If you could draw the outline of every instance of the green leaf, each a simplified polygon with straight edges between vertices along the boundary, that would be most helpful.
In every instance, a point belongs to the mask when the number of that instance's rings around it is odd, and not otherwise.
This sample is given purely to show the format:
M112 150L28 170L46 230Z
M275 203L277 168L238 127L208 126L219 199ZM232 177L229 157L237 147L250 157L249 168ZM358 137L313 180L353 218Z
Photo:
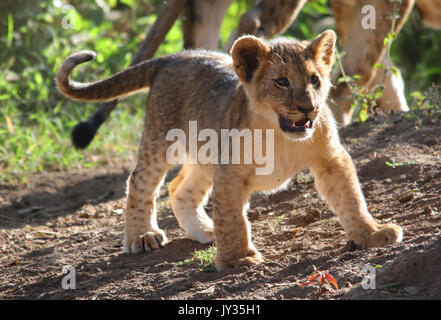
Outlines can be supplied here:
M382 94L383 96L384 86L381 85L377 87L377 90L374 96L376 98L374 99L378 99L381 98Z
M389 70L397 77L399 77L399 71L394 67L390 67Z
M364 109L360 110L359 117L360 122L365 122L368 118L367 108L362 108Z
M117 4L117 0L106 0L107 4L112 8L115 8Z
M389 33L386 38L385 38L383 42L384 46L386 46L393 41L395 37L395 33L392 31L393 32L389 32Z
M41 75L42 74L38 72L34 74L34 78L37 85L41 85L43 83L43 79Z
M130 7L134 6L135 2L135 0L120 0L121 3L125 4Z
M383 64L379 63L377 63L373 65L372 68L375 69L379 69L384 68Z
M303 35L306 39L310 39L311 38L311 34L310 29L306 24L302 23L301 24L300 22L299 27Z
M441 73L441 67L433 66L435 67L430 67L425 70L424 72L424 76L426 77L430 77L434 75L440 75Z
M9 48L12 46L13 38L14 24L13 17L11 13L8 13L8 28L7 39L6 44L8 49Z

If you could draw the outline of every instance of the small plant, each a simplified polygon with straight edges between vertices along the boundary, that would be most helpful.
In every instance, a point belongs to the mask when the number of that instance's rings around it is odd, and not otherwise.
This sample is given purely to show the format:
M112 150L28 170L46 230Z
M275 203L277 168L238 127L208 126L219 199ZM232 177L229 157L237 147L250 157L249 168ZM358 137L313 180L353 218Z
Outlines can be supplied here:
M429 109L429 110L433 109L438 111L441 110L441 86L433 84L433 85L423 92L417 91L412 92L411 95L414 99L416 104L416 109Z
M343 77L338 78L338 83L345 83L350 90L352 95L351 106L352 109L356 110L356 114L358 114L358 121L363 122L367 120L368 114L372 112L376 109L377 105L377 100L382 96L384 88L383 84L374 87L370 89L364 88L366 89L361 88L356 82L361 79L361 76L357 74L351 76L346 74L341 63L341 54L337 53L337 58L338 64ZM382 64L375 64L372 68L383 68Z
M397 162L391 161L393 162L386 161L385 164L390 167L394 168L404 165L404 163L402 162Z
M405 165L415 164L415 162L399 162L391 161L393 162L386 161L385 164L390 167L394 168L399 167Z
M323 284L328 283L332 284L338 291L338 285L336 280L332 275L325 271L318 271L314 273L303 283L298 284L299 286L303 288L311 284L318 284L319 288L317 296L319 299L323 292Z
M286 214L283 214L275 218L272 224L272 227L275 228L280 222L282 220L286 217Z
M306 185L312 182L313 180L312 176L308 173L304 171L300 171L296 176L296 181L298 184L302 184Z
M431 87L430 87L424 92L429 105L428 108L433 109L435 109L439 111L441 110L441 86L439 85L435 85L433 82Z
M361 76L356 74L351 76L345 73L341 60L342 55L337 52L336 55L336 59L342 76L338 79L338 83L346 83L352 94L351 108L355 110L355 114L358 114L358 121L363 122L367 120L369 114L375 112L377 107L377 100L381 98L383 94L386 76L388 72L392 72L397 78L399 75L399 71L392 65L391 56L391 46L396 36L395 32L396 20L400 17L398 5L403 0L389 0L393 5L392 13L387 17L392 20L391 29L387 36L384 39L383 44L386 49L386 56L388 63L388 67L380 63L376 63L371 67L374 69L384 69L383 78L381 84L377 85L370 89L360 87L357 83L361 78Z
M214 245L211 245L210 247L204 250L195 250L193 253L191 258L185 260L178 263L177 265L180 266L185 266L192 263L198 263L201 271L210 271L214 265L215 255L216 250Z

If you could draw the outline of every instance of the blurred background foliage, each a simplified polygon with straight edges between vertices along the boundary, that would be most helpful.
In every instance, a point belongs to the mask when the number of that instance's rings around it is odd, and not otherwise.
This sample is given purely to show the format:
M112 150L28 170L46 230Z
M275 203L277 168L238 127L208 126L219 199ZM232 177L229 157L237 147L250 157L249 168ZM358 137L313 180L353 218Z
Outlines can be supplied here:
M74 71L74 77L80 81L91 81L110 75L128 66L132 58L156 17L163 0L1 0L0 5L0 182L26 182L27 174L38 171L65 170L124 160L135 154L139 136L141 132L146 98L140 94L122 101L87 150L75 151L70 142L70 130L80 120L85 119L96 109L97 105L70 101L59 94L55 88L54 76L63 59L72 53L84 49L93 50L98 53L97 62L87 64ZM415 106L413 92L421 93L434 83L439 84L441 77L441 32L429 29L423 26L418 13L415 9L392 46L392 58L403 74L409 105ZM308 40L326 28L335 28L328 0L318 0L305 6L294 23L284 35ZM221 29L219 49L223 47L231 31L236 27L241 15L255 4L253 0L236 0L229 9ZM155 55L162 55L179 51L184 47L180 21L176 22Z

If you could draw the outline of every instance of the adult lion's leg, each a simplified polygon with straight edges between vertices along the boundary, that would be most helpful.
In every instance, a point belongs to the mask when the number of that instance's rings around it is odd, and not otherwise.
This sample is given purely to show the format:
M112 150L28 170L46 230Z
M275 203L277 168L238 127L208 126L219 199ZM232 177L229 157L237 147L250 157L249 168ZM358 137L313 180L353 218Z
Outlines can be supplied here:
M392 28L392 21L389 16L393 11L394 4L389 1L359 0L353 7L352 14L349 15L350 23L346 22L346 26L349 26L349 30L345 33L343 41L343 49L345 53L342 59L342 64L346 74L351 75L359 74L361 77L357 84L361 87L366 87L372 80L375 76L377 70L372 68L373 65L380 62L386 50L384 44L384 40ZM350 107L350 101L351 91L345 83L338 83L331 91L330 97L331 103L330 103L337 121L346 125L350 123L353 110ZM404 0L400 3L396 3L398 9L399 15L395 22L394 31L396 35L402 27L416 0ZM365 6L372 6L369 8L375 8L375 29L365 29L362 24L363 18L365 18L367 11L362 11ZM331 2L334 6L344 0L335 0ZM335 73L334 82L340 77L340 73Z
M352 20L351 16L352 16L354 8L357 4L357 0L331 0L330 3L334 17L339 38L339 39L342 44L345 40L350 29Z
M374 77L368 85L369 88L373 88L376 86L383 84L384 88L382 96L377 100L377 104L379 108L386 112L391 110L398 111L408 111L409 109L404 93L404 82L401 75L401 73L397 68L397 75L391 72L384 74L385 70L383 69L378 69ZM382 64L386 67L390 67L395 65L390 65L391 62L387 59L386 55L383 55Z
M426 26L437 29L441 29L441 0L416 0L416 5L420 11L423 22Z
M186 48L203 48L209 50L217 50L219 45L219 33L222 22L228 8L234 0L218 0L214 1L200 0L194 0L187 3L183 20L184 46Z
M241 18L237 29L232 32L227 42L225 49L228 53L236 39L245 34L251 34L260 37L270 38L285 31L293 22L304 5L308 0L292 0L288 1L284 0L257 0L255 7L244 13Z

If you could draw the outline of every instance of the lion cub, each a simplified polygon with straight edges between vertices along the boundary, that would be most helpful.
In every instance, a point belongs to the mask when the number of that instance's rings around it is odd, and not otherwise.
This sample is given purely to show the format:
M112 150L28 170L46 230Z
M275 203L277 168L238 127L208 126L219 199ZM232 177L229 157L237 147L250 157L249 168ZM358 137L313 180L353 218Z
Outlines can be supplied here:
M150 87L145 124L139 148L138 162L128 181L128 195L125 217L124 251L134 253L160 248L167 243L167 237L157 224L155 199L166 172L174 166L167 158L172 141L166 138L171 129L180 129L188 138L190 121L197 121L198 134L209 128L220 136L224 129L253 129L263 133L258 142L267 152L273 152L274 166L269 174L256 174L256 169L263 165L257 161L242 162L250 152L243 141L240 153L241 162L195 163L189 156L191 140L186 143L183 166L179 174L170 184L169 191L174 214L189 238L203 243L216 242L216 265L218 270L236 266L258 264L264 260L251 241L250 227L246 214L249 196L254 191L268 191L282 187L300 170L309 168L314 176L316 187L337 215L349 239L362 248L381 246L402 241L402 229L394 224L381 225L369 214L351 158L340 143L335 122L326 101L330 86L329 75L333 61L336 36L333 31L325 31L312 41L304 42L281 38L267 43L253 36L240 37L233 45L231 56L202 50L188 51L149 60L129 68L101 81L80 84L69 79L74 67L95 57L94 52L84 51L72 55L65 60L57 74L57 84L60 91L72 99L86 101L105 101L122 97ZM212 189L213 208L212 219L204 212L203 205ZM203 139L198 138L194 144L201 152Z

